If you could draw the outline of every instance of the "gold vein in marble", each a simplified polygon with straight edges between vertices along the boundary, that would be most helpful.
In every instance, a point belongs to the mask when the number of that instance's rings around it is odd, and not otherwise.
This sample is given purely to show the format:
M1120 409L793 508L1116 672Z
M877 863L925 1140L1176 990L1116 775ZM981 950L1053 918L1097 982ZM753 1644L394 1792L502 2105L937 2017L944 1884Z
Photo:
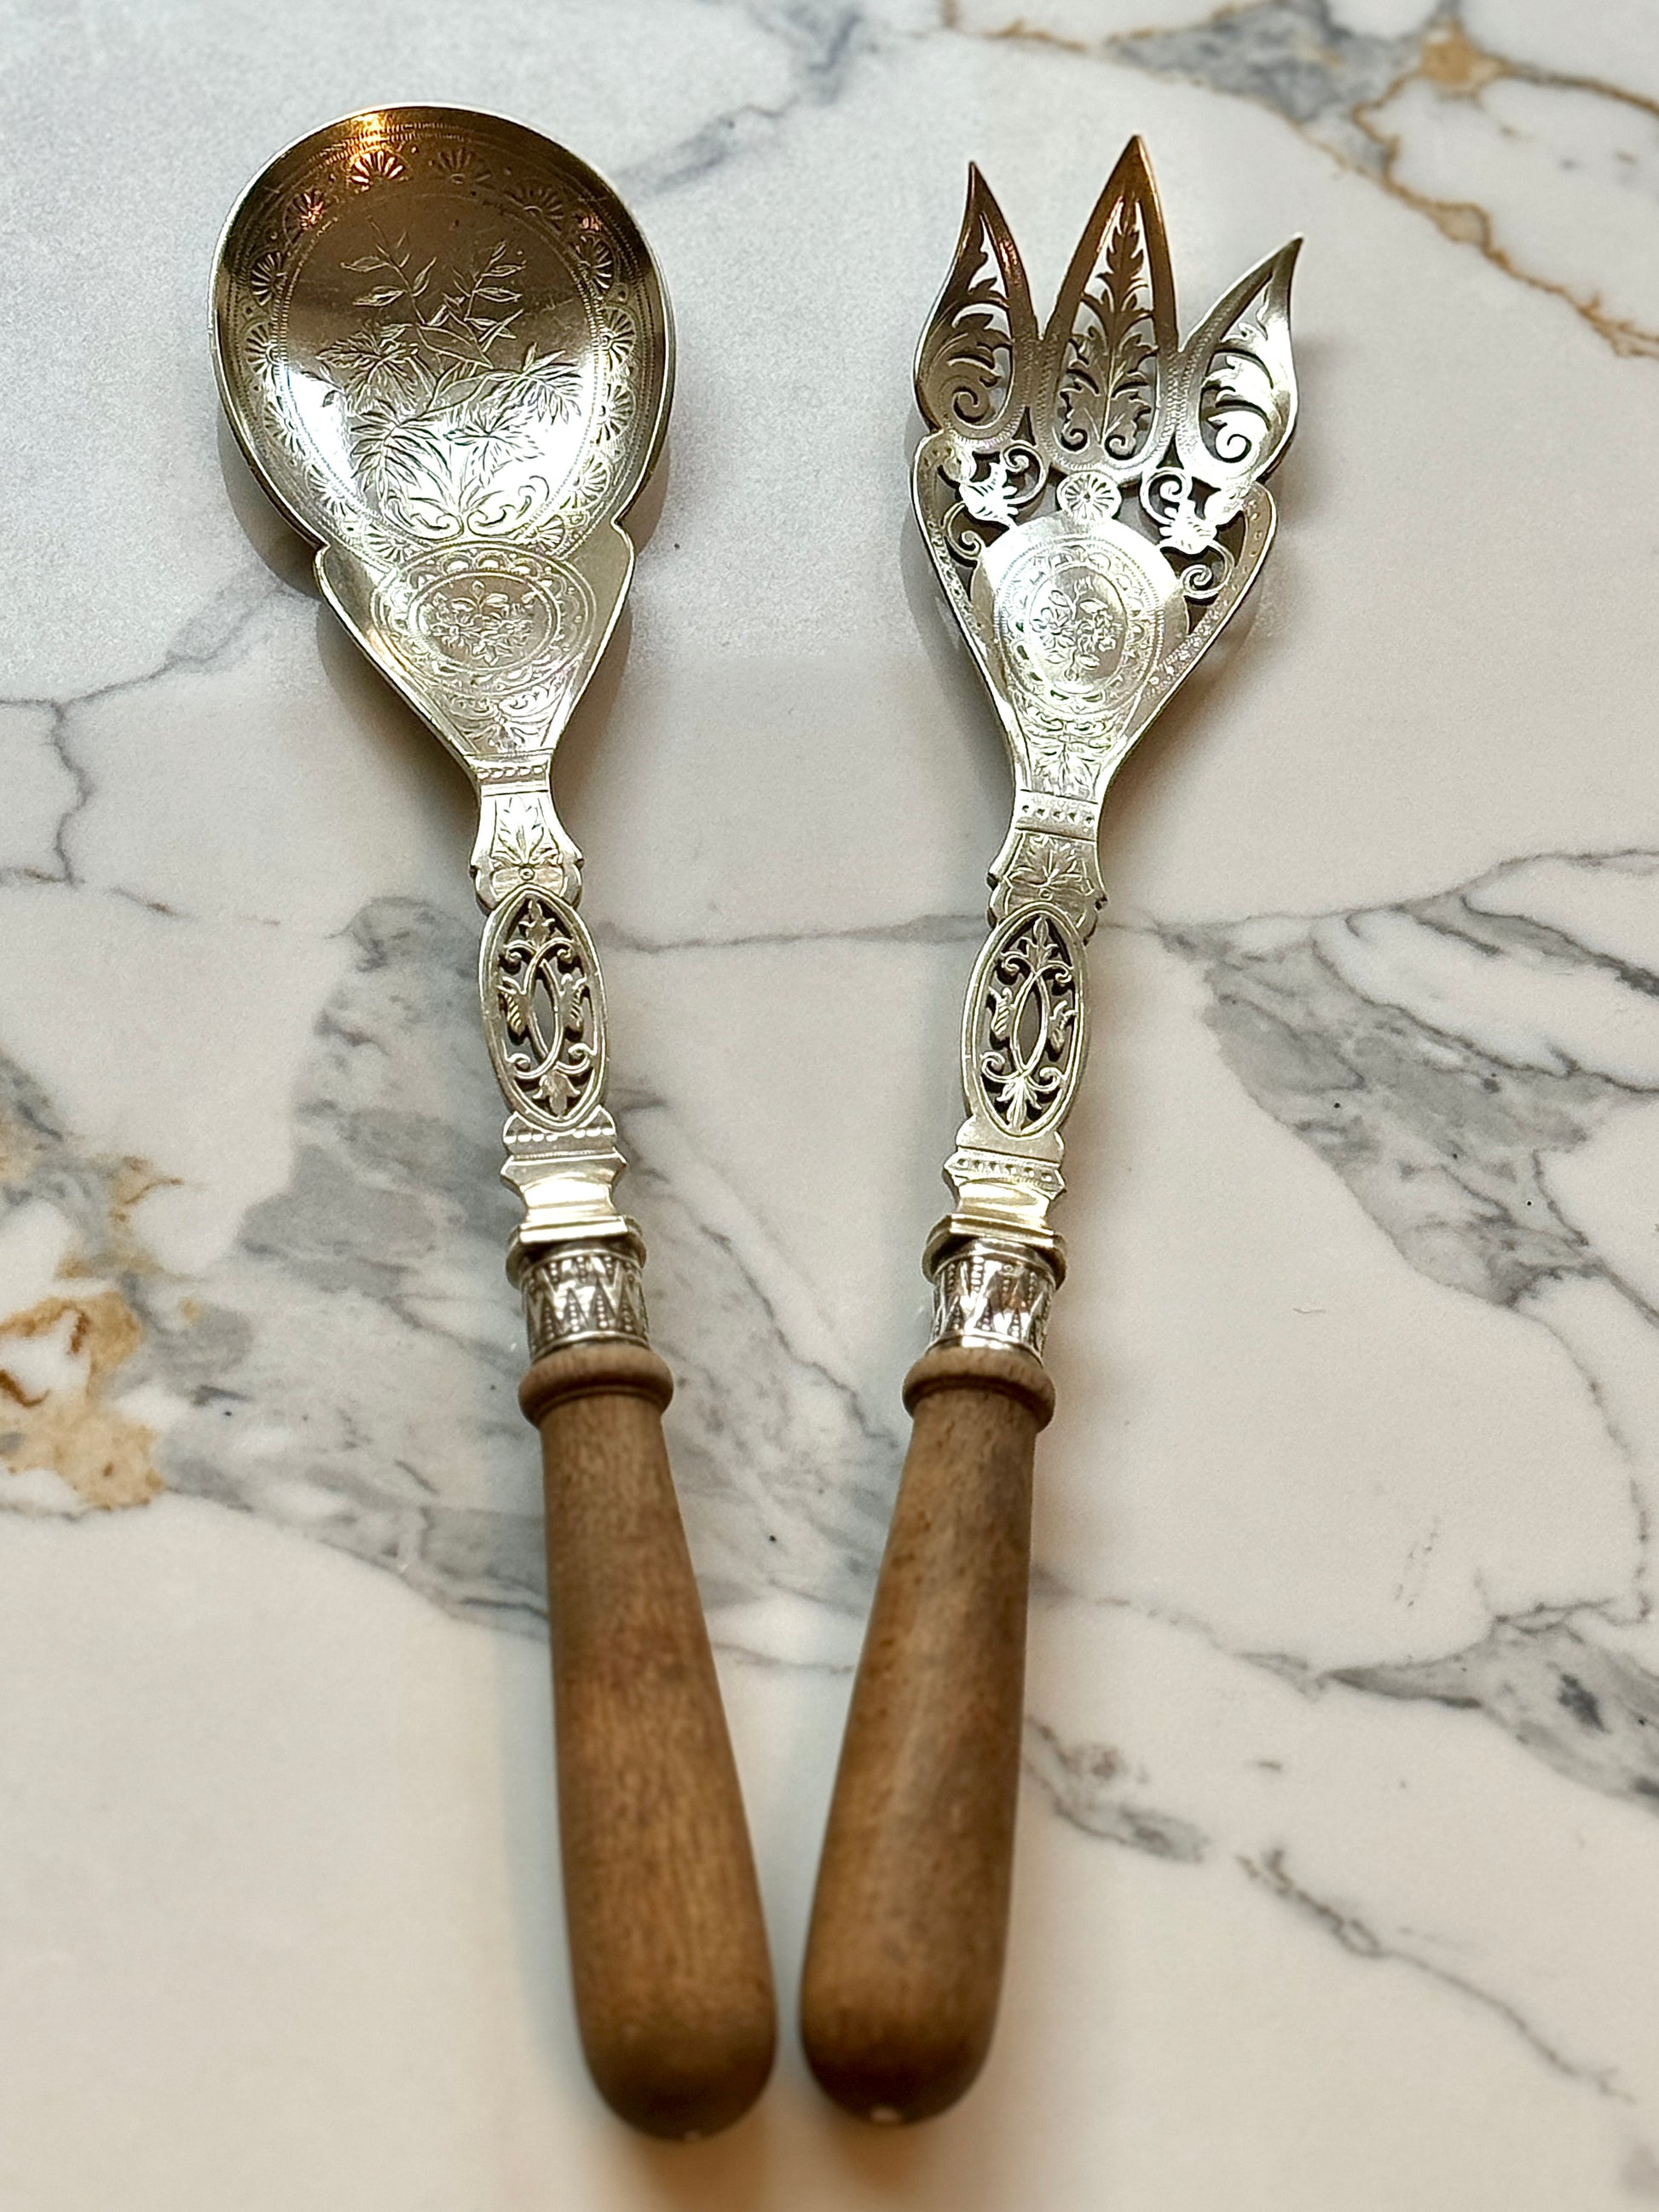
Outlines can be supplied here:
M76 1296L52 1296L0 1321L0 1459L15 1475L52 1473L86 1506L110 1510L146 1504L164 1488L151 1456L155 1431L108 1402L111 1381L137 1349L144 1333L137 1314L118 1291L99 1287ZM60 1356L72 1374L45 1388L34 1388L14 1370L23 1365L24 1346L61 1336Z
M1506 81L1622 105L1659 129L1659 102L1597 79L1563 75L1512 62L1475 44L1455 18L1438 23L1425 35L1414 69L1405 73L1378 101L1357 103L1351 112L1357 127L1376 143L1381 159L1376 178L1391 195L1432 221L1442 234L1456 243L1471 245L1507 276L1564 301L1620 356L1659 359L1659 328L1610 312L1598 290L1582 291L1525 261L1499 239L1498 217L1480 201L1439 198L1412 186L1400 173L1403 140L1383 125L1383 112L1415 79L1447 98L1478 102L1492 85Z
M1659 102L1606 80L1540 68L1483 46L1471 35L1455 9L1441 8L1419 33L1391 40L1344 31L1322 0L1254 0L1254 4L1225 6L1176 29L1148 27L1085 40L1019 13L1003 21L969 21L964 0L943 0L939 23L946 32L1134 66L1155 76L1188 81L1267 108L1352 173L1366 178L1458 245L1472 246L1506 277L1562 301L1620 356L1659 359L1659 307L1627 313L1607 301L1602 288L1549 265L1547 246L1505 236L1505 211L1471 191L1430 189L1412 179L1401 111L1414 93L1480 108L1495 87L1522 87L1597 105L1597 137L1634 167L1637 156L1614 144L1621 126L1640 130L1659 159ZM1325 68L1332 88L1330 102L1307 114L1273 97L1271 66L1244 66L1253 28L1271 18L1279 30L1294 17L1303 34L1291 40L1297 64ZM1354 72L1371 78L1363 93L1344 98L1342 79ZM1490 118L1492 144L1518 136L1509 124ZM1563 180L1580 174L1579 164L1557 156L1555 165ZM1225 65L1235 52L1241 64L1235 80ZM1574 236L1589 236L1594 224L1576 225ZM1659 267L1658 225L1651 259ZM1638 181L1620 188L1640 196ZM1402 66L1389 66L1396 49Z
M58 1266L56 1291L0 1318L0 1466L15 1478L54 1476L82 1507L110 1510L145 1504L166 1488L154 1462L155 1431L110 1401L113 1382L143 1341L146 1325L126 1296L106 1279L111 1272L128 1279L159 1272L132 1225L133 1211L148 1194L173 1181L144 1160L130 1157L98 1164L106 1211L96 1255L72 1254ZM24 1189L48 1147L21 1115L0 1114L0 1188Z

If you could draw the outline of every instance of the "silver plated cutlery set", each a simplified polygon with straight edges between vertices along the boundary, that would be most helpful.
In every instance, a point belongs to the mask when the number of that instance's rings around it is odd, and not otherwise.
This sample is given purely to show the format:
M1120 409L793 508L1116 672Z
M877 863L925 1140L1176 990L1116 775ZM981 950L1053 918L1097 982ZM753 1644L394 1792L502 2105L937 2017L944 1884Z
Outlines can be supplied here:
M507 1264L523 1299L530 1362L520 1397L543 1449L563 1884L578 2021L597 2084L622 2117L655 2135L702 2136L738 2118L766 2082L775 2039L771 1966L734 1763L661 1433L672 1379L648 1343L642 1233L616 1202L626 1162L608 1109L605 991L580 906L584 859L555 809L550 777L557 743L618 622L635 557L626 520L662 447L673 388L673 331L663 280L628 210L585 163L532 131L467 110L404 106L350 116L282 154L237 204L214 270L214 355L226 414L264 489L314 548L317 584L351 637L469 775L479 807L470 871L483 918L477 977L482 1029L505 1105L503 1175L524 1204ZM1015 784L1012 823L990 869L989 933L967 984L960 1057L966 1115L944 1170L951 1202L926 1248L934 1334L904 1383L914 1428L849 1711L813 1909L800 2008L806 2055L828 2093L866 2120L910 2121L945 2109L974 2079L991 2039L1006 1948L1020 1745L1034 1441L1054 1407L1042 1346L1066 1255L1052 1219L1089 1036L1085 950L1104 898L1097 830L1116 770L1237 612L1271 549L1275 509L1265 483L1296 422L1288 314L1294 243L1252 269L1181 339L1164 222L1144 149L1131 140L1090 218L1047 321L1038 325L1018 248L976 169L956 256L917 352L914 510L939 584L1001 726Z

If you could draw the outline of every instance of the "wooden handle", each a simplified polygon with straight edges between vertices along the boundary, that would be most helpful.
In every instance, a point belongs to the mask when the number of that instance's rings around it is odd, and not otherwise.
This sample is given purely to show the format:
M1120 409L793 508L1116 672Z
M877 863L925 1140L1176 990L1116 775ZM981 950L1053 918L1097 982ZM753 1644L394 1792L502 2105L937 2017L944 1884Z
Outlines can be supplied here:
M936 1346L905 1379L913 1431L850 1706L813 1906L800 2003L803 2040L811 2069L828 2094L853 2113L878 2122L920 2120L951 2105L975 2079L989 2046L1003 1974L1020 1760L1034 1444L1053 1411L1053 1387L1038 1361L1025 1351Z
M520 1400L543 1440L559 1814L566 1910L577 2018L586 2060L601 2094L623 2118L649 2134L681 2139L709 2134L734 2122L759 2095L773 2062L775 2015L769 1960L752 1855L710 1646L670 1474L660 1419L673 1388L667 1367L647 1348L616 1340L566 1346L538 1361L525 1376Z

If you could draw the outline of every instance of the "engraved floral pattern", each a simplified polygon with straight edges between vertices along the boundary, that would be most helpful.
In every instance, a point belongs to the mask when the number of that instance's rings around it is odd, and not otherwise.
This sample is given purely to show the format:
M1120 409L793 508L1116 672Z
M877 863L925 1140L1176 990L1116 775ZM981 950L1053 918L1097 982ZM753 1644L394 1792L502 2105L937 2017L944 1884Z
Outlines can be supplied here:
M438 645L458 659L474 659L489 667L518 665L526 659L545 630L545 619L538 605L508 587L505 581L476 574L457 582L444 596L433 598L425 610L425 629Z
M544 818L527 817L522 812L498 830L490 844L488 857L494 882L498 884L513 878L526 884L556 870L560 877L564 872L563 856L551 825Z
M1063 737L1090 745L1103 761L1119 739L1155 665L1168 629L1167 613L1145 560L1109 532L1068 532L1048 522L1003 540L994 592L994 618L1000 670L1025 740L1023 781L1030 775L1030 746L1039 737ZM1163 587L1163 599L1173 599L1173 577Z
M445 182L460 187L471 186L479 182L484 173L483 164L471 147L459 144L449 144L438 147L431 156L431 167L434 173Z
M1116 517L1122 502L1121 487L1113 477L1099 470L1081 470L1061 479L1057 488L1057 504L1061 511L1081 521L1105 521Z
M606 307L599 316L596 326L596 342L604 351L613 369L619 369L625 365L635 349L639 334L635 319L625 308L613 304Z
M1030 739L1028 748L1035 790L1078 800L1091 797L1103 756L1098 744L1087 739L1062 736L1036 736Z
M377 228L375 246L345 266L369 281L354 303L374 318L321 353L349 417L352 466L392 518L425 535L502 528L550 489L544 477L524 475L541 457L543 428L576 414L583 396L582 372L573 360L519 343L515 331L523 313L515 285L523 264L501 241L462 268L445 272L435 258L413 249L406 234L388 235Z
M577 225L569 241L572 258L577 270L600 293L608 289L615 273L615 253L596 221L585 217Z
M273 249L258 257L248 271L247 282L249 289L256 300L269 306L278 292L285 264L283 257Z
M508 125L454 128L390 111L373 131L343 135L302 168L261 184L240 217L233 294L222 308L222 342L255 397L260 436L282 456L276 486L292 512L377 566L427 544L526 537L552 552L569 551L628 498L653 447L668 350L653 275L635 253L623 213ZM285 337L265 369L253 343L253 324L266 314L281 320ZM307 332L316 333L315 375L302 362ZM634 381L643 376L649 421ZM319 400L334 421L317 422Z
M962 1036L967 1117L945 1172L956 1197L947 1244L975 1230L1051 1251L1050 1210L1061 1188L1060 1125L1074 1094L1083 1058L1082 950L1104 899L1096 832L1109 776L1180 682L1214 641L1257 571L1273 533L1273 506L1259 483L1283 453L1296 417L1288 314L1294 244L1267 258L1226 293L1184 345L1180 342L1165 229L1144 149L1131 140L1083 231L1048 323L1038 331L1021 256L984 179L972 169L957 256L920 345L915 390L929 432L915 451L912 483L917 518L945 594L999 710L1016 775L1015 823L991 872L993 933L969 984ZM970 1308L990 1338L1025 1327L997 1305L998 1282L957 1262L941 1286L939 1331L959 1334Z
M469 771L481 799L471 868L487 919L478 977L486 1042L507 1107L506 1176L521 1194L532 1229L563 1224L574 1182L584 1189L582 1218L623 1235L609 1190L623 1165L604 1104L604 1000L596 955L579 918L581 855L556 818L548 783L553 747L626 591L633 551L623 532L606 527L642 480L665 412L672 357L665 301L625 209L577 161L533 133L492 118L404 108L317 136L268 170L243 202L230 232L216 316L228 386L246 398L246 440L281 501L322 545L319 568L327 597L372 658ZM599 1283L570 1276L553 1301L582 1321L645 1326L636 1283L621 1279L605 1314Z
M380 145L368 148L356 155L347 171L348 184L356 190L366 191L379 185L397 179L405 173L405 166L399 155L389 146Z
M1103 897L1092 836L1088 841L1043 833L1022 832L1016 842L1016 850L1003 878L1023 896L1036 895L1076 902L1082 900L1091 909Z
M1057 580L1039 599L1027 617L1025 629L1054 678L1072 684L1097 681L1111 669L1123 646L1126 629L1122 605L1098 578L1074 574Z
M412 560L406 556L388 564L373 600L372 620L448 731L462 741L473 772L524 751L545 749L561 705L579 678L596 616L593 592L579 570L550 553L513 543L473 540L441 547Z
M1267 259L1224 296L1183 349L1179 343L1164 225L1143 147L1131 141L1086 226L1047 326L1037 333L1021 258L988 186L975 169L956 262L922 341L917 379L918 402L937 434L918 451L915 483L918 508L945 580L960 617L968 605L963 585L990 542L1054 508L1085 526L1123 520L1169 554L1183 594L1197 604L1214 601L1233 572L1237 520L1248 489L1274 465L1294 425L1295 388L1288 334L1288 299L1295 245ZM1139 516L1124 500L1140 483Z
M1048 436L1052 456L1062 467L1068 460L1131 473L1150 458L1176 367L1172 285L1155 191L1138 142L1133 142L1084 235L1043 343L1048 359Z
M326 214L327 203L323 194L314 189L307 188L297 192L289 204L285 216L285 228L290 234L298 234L313 230Z

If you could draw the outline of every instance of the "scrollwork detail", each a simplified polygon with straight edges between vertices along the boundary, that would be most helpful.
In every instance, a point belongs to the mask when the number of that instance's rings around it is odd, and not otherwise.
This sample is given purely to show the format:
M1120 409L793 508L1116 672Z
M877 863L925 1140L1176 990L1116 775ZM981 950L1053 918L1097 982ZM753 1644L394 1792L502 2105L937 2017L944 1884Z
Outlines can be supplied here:
M1177 351L1173 287L1164 225L1144 145L1137 137L1127 145L1085 228L1042 338L1035 433L1054 466L1090 470L1130 480L1157 455L1164 435Z
M1031 446L1014 443L990 455L970 449L963 455L957 482L963 507L979 522L1010 526L1042 495L1048 471L1041 457Z
M995 1129L1011 1138L1029 1138L1060 1121L1070 1104L1080 1071L1084 1038L1081 985L1081 950L1061 919L1041 909L1024 909L1012 915L988 943L970 994L965 1062L971 1079L969 1105Z
M503 899L492 914L482 947L480 987L487 1041L499 1082L511 1109L532 1127L555 1133L574 1127L599 1106L605 1066L604 1011L597 957L574 908L539 884L530 884Z
M1024 265L1000 210L978 168L970 165L968 198L955 259L918 349L915 386L920 409L927 422L988 450L1017 427L1025 404L1027 386L1035 365L1036 331Z
M1112 774L1230 620L1267 556L1275 514L1262 479L1283 455L1297 411L1288 316L1294 243L1240 280L1181 346L1165 234L1144 147L1131 141L1097 204L1039 338L1020 255L981 176L973 170L957 258L919 353L916 392L932 433L917 446L912 474L915 514L942 588L1001 719L1016 780L1014 820L990 873L993 932L969 986L961 1041L967 1116L945 1170L956 1204L929 1241L939 1302L939 1339L1036 1344L1063 1257L1050 1222L1063 1187L1061 1121L1077 1092L1086 1042L1082 952L1104 899L1097 843L1100 811Z
M1237 513L1245 490L1272 471L1294 429L1297 395L1289 330L1289 291L1300 241L1292 240L1242 278L1217 304L1190 339L1182 356L1176 443L1180 463L1191 474L1232 496L1231 512Z

